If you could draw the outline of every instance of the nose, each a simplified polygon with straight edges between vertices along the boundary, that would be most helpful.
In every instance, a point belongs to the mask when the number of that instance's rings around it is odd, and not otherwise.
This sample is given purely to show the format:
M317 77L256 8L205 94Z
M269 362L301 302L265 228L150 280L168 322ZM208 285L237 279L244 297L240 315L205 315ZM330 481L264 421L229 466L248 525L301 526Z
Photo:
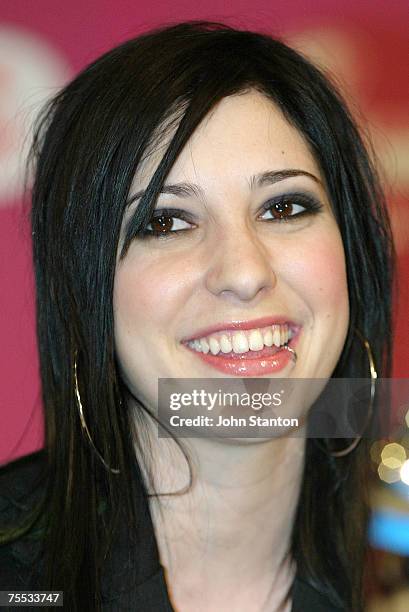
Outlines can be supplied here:
M211 248L210 262L207 269L206 278L206 287L212 294L230 296L238 300L247 302L255 299L258 295L276 286L276 276L273 266L272 255L257 235L251 229L247 228L237 232L224 233L218 236Z

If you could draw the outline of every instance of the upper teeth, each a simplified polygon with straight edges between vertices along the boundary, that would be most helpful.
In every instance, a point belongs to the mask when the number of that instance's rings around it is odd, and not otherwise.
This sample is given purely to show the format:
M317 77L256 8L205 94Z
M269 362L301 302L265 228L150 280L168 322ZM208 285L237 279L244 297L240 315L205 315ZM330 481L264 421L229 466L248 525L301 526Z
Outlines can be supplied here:
M238 354L250 351L257 351L263 349L264 346L270 347L274 344L277 348L287 343L292 336L292 332L286 323L282 325L274 325L259 329L220 332L215 334L188 342L189 346L198 352L209 353L209 351L214 355L221 353L228 353L233 352Z

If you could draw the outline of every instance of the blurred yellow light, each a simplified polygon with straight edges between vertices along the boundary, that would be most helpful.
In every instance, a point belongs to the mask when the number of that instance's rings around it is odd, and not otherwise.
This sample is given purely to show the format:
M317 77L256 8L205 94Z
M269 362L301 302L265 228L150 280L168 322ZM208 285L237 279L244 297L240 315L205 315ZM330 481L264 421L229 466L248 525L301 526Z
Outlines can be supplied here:
M377 464L379 464L381 460L381 452L385 444L386 443L382 440L378 440L380 441L376 441L371 445L370 454L372 461L376 463Z
M387 467L392 469L396 469L400 468L406 459L406 453L405 449L401 444L395 443L390 443L385 445L381 453L381 459L382 463Z
M403 464L400 470L400 478L405 484L409 485L409 460L406 460Z
M401 477L399 470L388 468L385 464L381 463L378 468L378 474L381 480L389 484L399 481Z
M409 428L409 408L407 412L406 411L405 420L406 424Z
M390 457L385 459L382 463L387 467L391 469L400 469L403 463L402 460L399 459L395 457Z

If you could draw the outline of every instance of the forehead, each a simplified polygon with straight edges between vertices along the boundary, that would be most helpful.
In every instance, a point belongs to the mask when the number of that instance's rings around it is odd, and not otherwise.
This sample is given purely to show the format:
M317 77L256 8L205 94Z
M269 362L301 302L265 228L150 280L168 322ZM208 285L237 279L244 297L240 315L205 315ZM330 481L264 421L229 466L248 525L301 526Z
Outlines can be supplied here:
M300 169L305 170L323 179L319 167L302 134L288 122L278 107L266 96L256 91L251 91L222 99L204 119L190 138L171 169L166 182L188 181L209 186L218 183L240 183L248 177L267 170ZM176 129L174 126L170 129L159 130L155 145L140 167L135 177L133 191L146 188L164 153Z

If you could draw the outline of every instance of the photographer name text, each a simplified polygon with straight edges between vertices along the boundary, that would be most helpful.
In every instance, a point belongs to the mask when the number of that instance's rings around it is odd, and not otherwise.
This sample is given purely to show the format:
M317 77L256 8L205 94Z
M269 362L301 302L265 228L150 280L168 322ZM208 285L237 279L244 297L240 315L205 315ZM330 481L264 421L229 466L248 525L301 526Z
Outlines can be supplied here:
M219 427L298 427L298 418L286 418L279 416L266 418L259 415L251 415L247 417L236 417L232 415L226 416L219 415L217 419L209 416L202 415L198 415L194 417L183 417L179 415L172 415L169 420L169 424L173 427L204 427L208 428Z

